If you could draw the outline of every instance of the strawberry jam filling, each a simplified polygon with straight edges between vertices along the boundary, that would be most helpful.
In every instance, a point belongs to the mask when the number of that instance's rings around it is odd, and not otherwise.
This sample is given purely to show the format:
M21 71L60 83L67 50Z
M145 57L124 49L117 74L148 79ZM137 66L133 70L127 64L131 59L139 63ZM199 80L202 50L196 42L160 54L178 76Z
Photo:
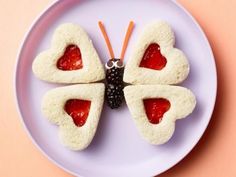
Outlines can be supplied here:
M140 67L148 68L150 69L159 70L163 69L166 65L167 61L165 57L161 54L160 50L160 46L158 44L154 43L152 44L150 44L146 50L139 66Z
M170 105L171 106L169 101L165 99L161 98L156 98L158 99L147 99L143 100L146 113L147 116L150 123L155 124L157 124L161 122L164 114L170 109Z
M71 70L77 70L82 68L83 66L82 60L82 56L79 48L75 45L69 45L65 50L64 54L58 59L57 63L57 67L58 69L66 71Z
M87 118L89 114L91 103L91 101L75 99L72 99L67 101L64 108L67 113L67 114L71 116L75 125L79 127L82 127L86 122Z

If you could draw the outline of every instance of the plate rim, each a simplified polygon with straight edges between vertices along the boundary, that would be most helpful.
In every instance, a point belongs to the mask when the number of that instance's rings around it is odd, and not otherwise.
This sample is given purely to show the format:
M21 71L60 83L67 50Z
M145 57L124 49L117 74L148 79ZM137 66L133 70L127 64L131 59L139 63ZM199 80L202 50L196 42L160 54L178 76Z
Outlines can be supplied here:
M72 175L77 176L79 176L78 175L82 177L83 176L79 174L66 168L50 156L42 149L33 137L26 125L25 121L24 120L18 96L17 79L18 72L20 59L22 54L22 50L27 42L28 38L37 25L44 17L52 9L56 6L61 3L64 3L60 0L54 0L45 7L39 15L38 14L31 23L31 24L27 29L24 36L23 37L20 44L16 55L16 59L13 76L14 94L14 101L16 105L17 112L24 130L30 139L31 141L37 148L47 159L58 167L62 169ZM176 0L169 0L171 1L179 8L189 17L201 34L209 52L209 54L212 60L214 65L213 68L215 82L214 89L214 98L212 98L213 102L212 106L208 108L209 110L209 118L204 128L204 130L200 135L199 133L199 137L196 142L197 143L194 143L193 147L189 149L186 153L173 164L163 170L158 174L153 174L154 176L159 175L165 172L173 167L182 161L196 146L206 131L212 118L216 102L218 87L218 83L217 70L216 63L213 51L207 36L203 29L198 22L186 8Z
M16 59L17 59L14 68L13 80L14 90L14 99L17 109L18 116L20 117L20 121L22 125L24 130L31 141L34 145L39 151L39 152L43 154L43 156L58 167L62 169L68 173L75 176L79 176L74 172L69 170L55 160L44 151L35 140L27 127L24 120L20 104L19 102L17 84L17 80L18 68L20 60L22 54L22 50L24 47L28 39L28 37L40 21L49 11L60 3L60 0L53 0L52 2L47 5L46 6L42 11L42 12L37 15L31 23L29 27L27 29L22 39L17 52ZM82 176L80 175L82 177L84 176Z

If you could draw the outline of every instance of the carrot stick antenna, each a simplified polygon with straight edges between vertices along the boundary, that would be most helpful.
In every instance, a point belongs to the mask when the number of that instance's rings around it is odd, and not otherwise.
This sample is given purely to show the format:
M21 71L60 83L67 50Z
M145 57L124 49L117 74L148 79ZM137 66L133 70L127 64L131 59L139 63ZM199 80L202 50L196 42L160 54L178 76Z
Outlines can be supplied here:
M125 37L121 53L120 59L123 60L124 58L125 52L127 48L129 40L131 36L134 26L134 22L132 20L129 24Z
M111 59L114 58L114 54L110 41L105 29L105 28L102 22L100 21L99 20L98 24L101 31L105 40L107 46L110 54Z

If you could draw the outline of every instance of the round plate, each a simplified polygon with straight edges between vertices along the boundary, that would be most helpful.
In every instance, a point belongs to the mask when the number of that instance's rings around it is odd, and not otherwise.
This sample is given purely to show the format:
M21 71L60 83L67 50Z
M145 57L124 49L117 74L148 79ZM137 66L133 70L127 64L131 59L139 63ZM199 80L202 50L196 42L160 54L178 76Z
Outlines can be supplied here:
M63 169L75 175L86 176L106 177L111 176L115 177L124 176L153 176L162 173L177 163L190 152L199 140L206 128L211 117L215 102L217 85L215 64L213 55L207 39L201 29L192 17L179 5L175 1L167 0L121 0L117 1L113 0L86 1L82 0L68 0L64 1L57 1L46 10L38 19L31 28L27 35L20 49L16 71L15 83L17 102L23 122L33 141L46 156ZM47 83L39 80L33 75L31 68L32 62L37 54L45 49L49 48L52 35L56 27L62 23L69 22L80 24L86 30L93 41L96 48L104 64L109 57L105 43L97 24L99 20L103 21L106 27L112 43L116 56L120 55L121 48L126 29L130 20L135 20L136 27L131 39L126 55L125 60L128 58L140 32L144 26L151 21L160 19L168 22L172 27L176 36L176 47L184 51L188 58L191 66L191 71L189 76L182 86L189 88L195 93L197 100L197 106L193 113L187 118L176 122L176 130L170 141L164 145L156 146L149 144L141 138L132 120L126 105L124 104L122 108L117 110L110 110L105 104L97 132L92 143L86 150L79 152L71 151L61 145L58 138L58 127L49 123L43 116L40 110L42 96L49 90L60 85Z

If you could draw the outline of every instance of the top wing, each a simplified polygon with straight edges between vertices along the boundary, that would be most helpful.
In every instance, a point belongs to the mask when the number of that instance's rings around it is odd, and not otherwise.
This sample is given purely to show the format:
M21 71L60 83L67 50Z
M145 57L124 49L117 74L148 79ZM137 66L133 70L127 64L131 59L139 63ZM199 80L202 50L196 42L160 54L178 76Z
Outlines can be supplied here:
M169 25L165 22L155 22L146 26L144 30L138 40L133 52L126 65L124 73L124 82L132 84L177 84L181 82L187 78L189 71L189 65L186 57L182 51L174 47L175 39L174 34Z
M103 66L97 53L93 45L91 40L86 33L80 26L73 24L67 23L69 24L63 24L56 29L53 36L51 47L47 50L39 54L35 59L33 63L32 68L34 73L39 79L55 83L88 83L95 82L101 80L105 78L105 74Z

